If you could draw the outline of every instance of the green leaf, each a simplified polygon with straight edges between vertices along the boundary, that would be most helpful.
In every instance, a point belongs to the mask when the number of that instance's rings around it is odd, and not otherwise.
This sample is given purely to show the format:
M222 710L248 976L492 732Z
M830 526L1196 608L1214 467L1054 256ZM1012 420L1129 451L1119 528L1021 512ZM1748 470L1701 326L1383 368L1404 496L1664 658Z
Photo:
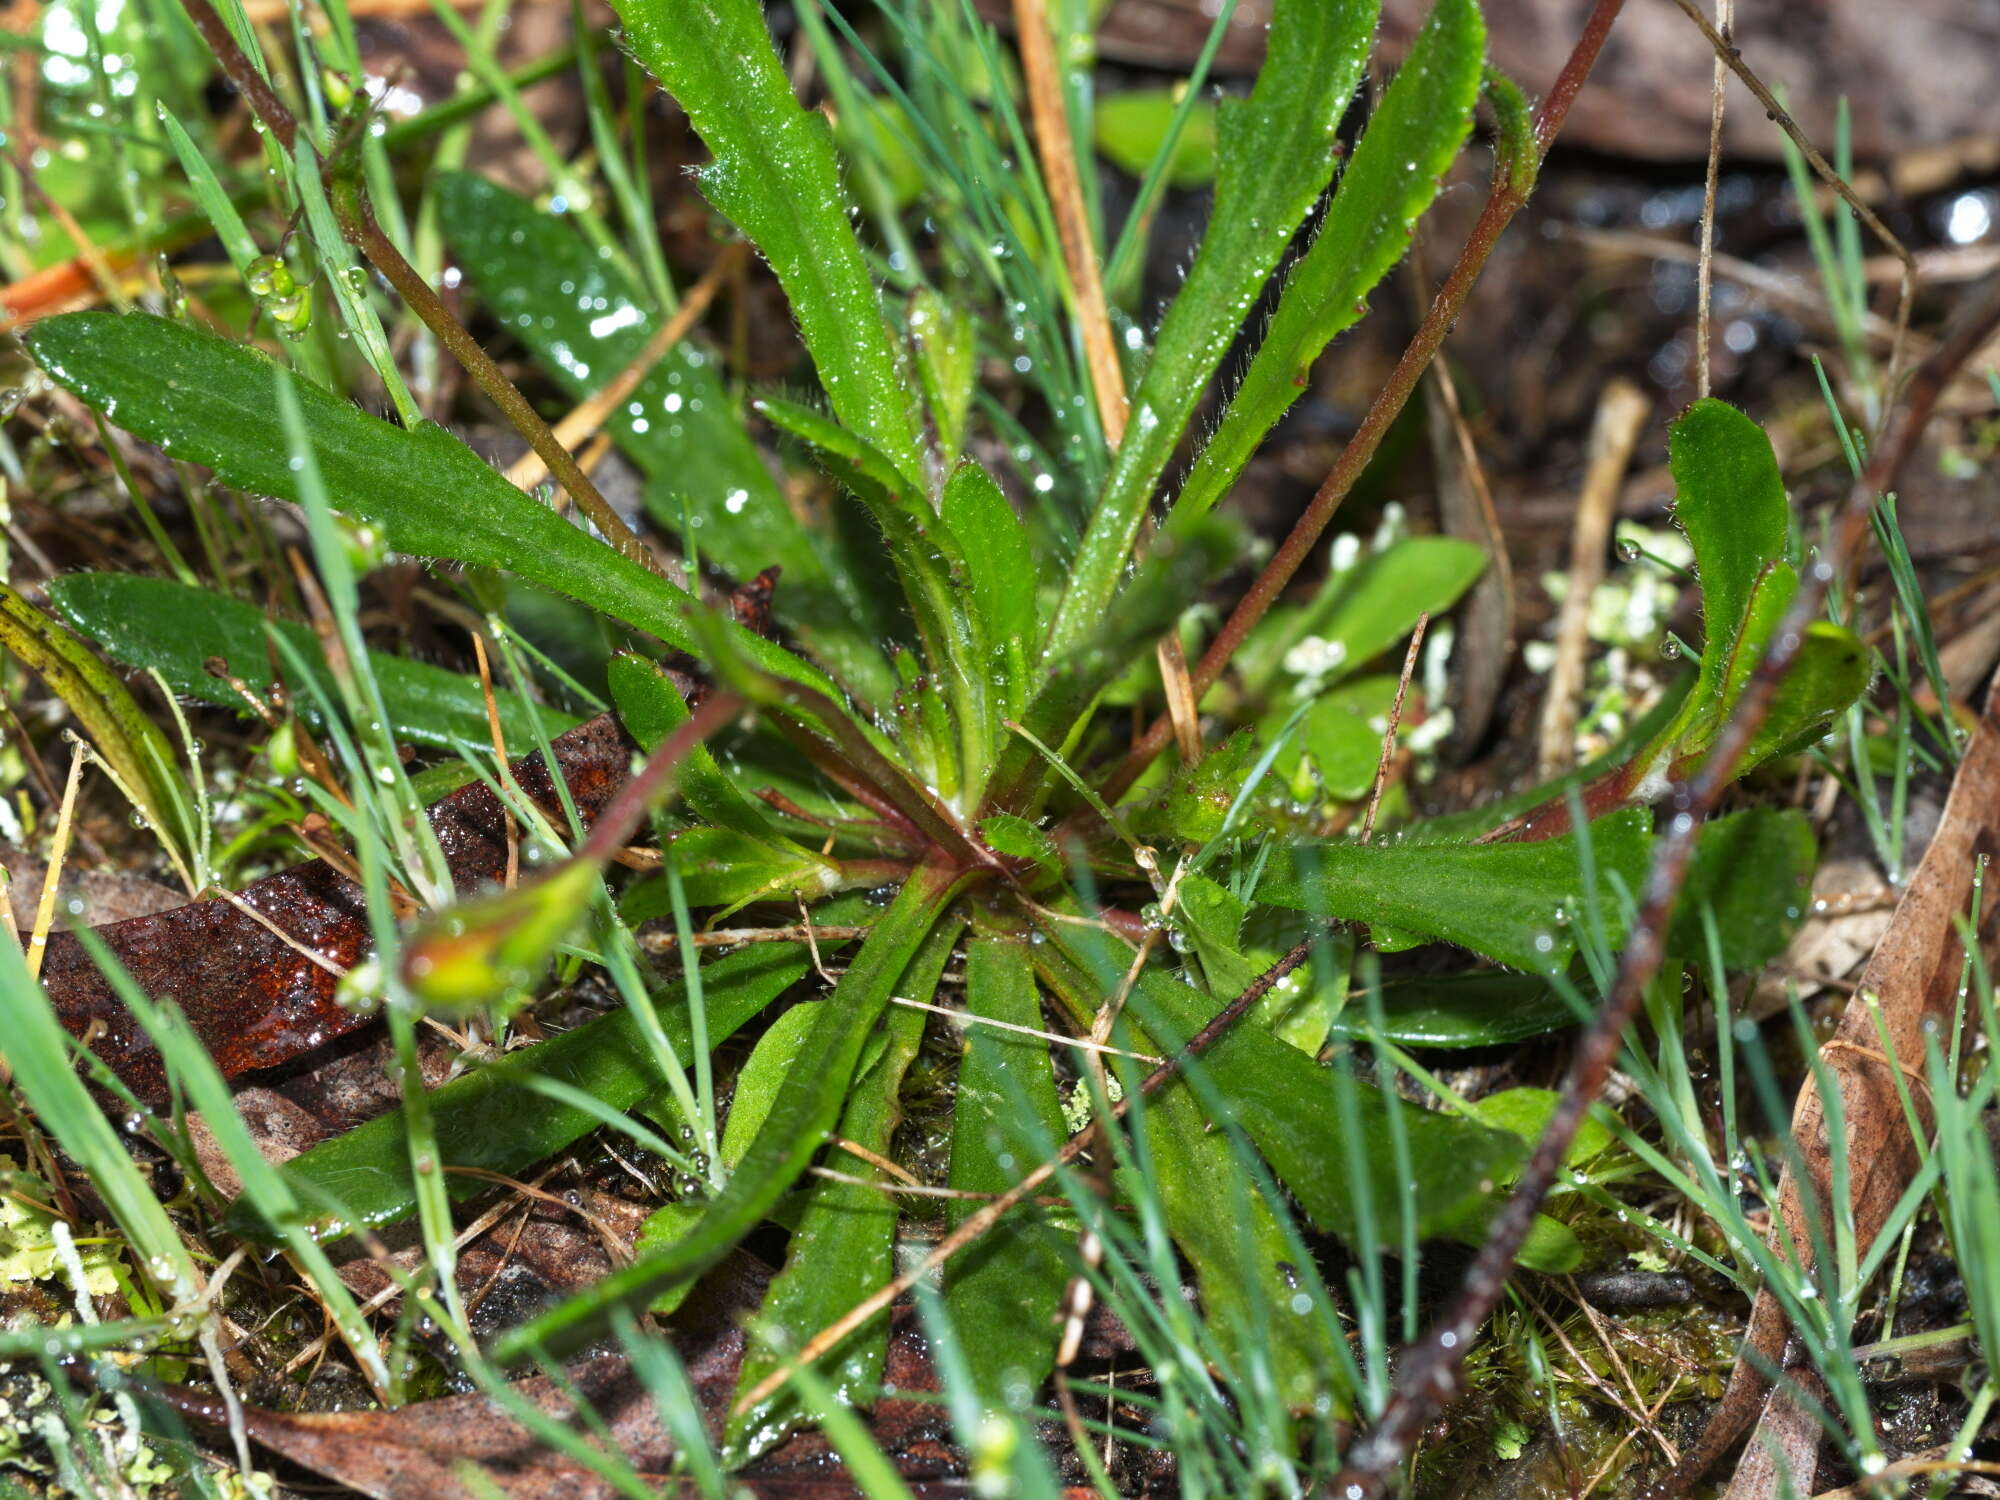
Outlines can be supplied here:
M1288 745L1280 751L1271 768L1284 784L1297 776L1293 794L1303 800L1317 794L1340 801L1357 801L1370 793L1378 769L1383 736L1399 683L1398 678L1377 674L1317 695L1301 718ZM1283 704L1266 714L1258 727L1265 738L1274 739L1291 717L1292 710ZM1316 775L1317 786L1301 774L1307 756Z
M766 399L757 408L776 425L811 444L823 466L861 502L881 530L924 648L927 666L941 677L958 720L962 774L977 778L989 759L994 736L988 707L993 675L986 665L987 648L967 599L972 581L956 535L886 457L866 441L811 408L779 399Z
M1350 1410L1352 1394L1341 1379L1319 1320L1292 1307L1297 1277L1296 1253L1268 1204L1245 1174L1235 1141L1210 1128L1196 1097L1181 1088L1146 1103L1144 1121L1152 1183L1126 1183L1126 1197L1141 1201L1151 1187L1161 1203L1170 1233L1195 1270L1206 1320L1240 1371L1252 1350L1270 1368L1277 1398L1292 1412L1312 1411L1316 1398L1331 1393L1338 1413Z
M42 320L23 339L51 378L128 430L157 444L172 457L208 466L233 487L297 502L301 492L279 413L278 382L289 379L330 503L345 513L380 525L390 546L400 551L503 569L555 590L687 651L697 644L687 619L696 602L669 581L639 566L510 485L446 430L428 423L407 431L367 415L351 404L280 369L260 352L153 315L82 312ZM785 649L733 623L722 626L750 658L781 677L836 692L823 675Z
M995 1230L947 1264L944 1295L979 1397L997 1410L1019 1410L1032 1401L1052 1367L1057 1330L1055 1319L1070 1262L1067 1246L1075 1236L1056 1225L1048 1209L1025 1203ZM954 1106L949 1186L957 1191L993 1194L1007 1191L1062 1140L1066 1131L1047 1044L1036 1037L991 1026L967 1026ZM1043 1020L1026 948L1021 942L981 937L972 943L967 957L965 1003L970 1013L1011 1027L1042 1028ZM968 1217L978 1205L960 1201L949 1208L954 1226Z
M274 683L267 629L276 630L312 665L326 702L340 701L314 632L304 625L276 619L256 606L168 579L109 573L76 573L50 580L50 599L69 622L127 665L157 670L176 693L224 708L249 711L234 688L206 670L207 661L218 658L253 691L265 693ZM482 686L476 679L417 661L371 651L370 662L393 735L442 750L491 742ZM512 691L495 690L501 732L511 747L524 750L536 743L536 722L550 738L580 722L574 715L530 702ZM309 691L295 691L290 699L302 715L316 716L318 699Z
M1387 982L1381 988L1381 1027L1374 1027L1365 1007L1351 1004L1333 1021L1332 1035L1363 1040L1374 1033L1403 1046L1463 1049L1511 1043L1576 1024L1579 1015L1545 979L1534 975L1490 971Z
M1701 591L1705 638L1700 679L1691 700L1690 713L1724 713L1726 668L1749 613L1753 594L1770 565L1784 557L1789 539L1789 510L1775 454L1762 428L1737 409L1711 397L1694 402L1671 426L1668 463L1676 485L1675 516L1692 545Z
M1265 60L1249 98L1223 102L1218 113L1216 198L1201 248L1160 328L1145 375L1134 393L1129 427L1074 561L1070 578L1044 648L1045 661L1060 663L1090 634L1114 595L1155 489L1216 369L1283 251L1333 174L1336 128L1361 78L1378 16L1378 0L1277 0L1270 26Z
M1873 670L1867 645L1851 631L1823 620L1810 623L1798 652L1774 696L1772 704L1738 771L1743 772L1769 759L1801 753L1824 736L1838 716L1859 699L1868 686Z
M614 1307L644 1307L667 1288L700 1275L760 1223L800 1175L836 1125L865 1044L903 972L955 892L957 877L922 865L879 919L831 995L817 1006L812 1032L801 1050L801 1064L786 1077L753 1144L701 1221L685 1237L618 1272L502 1339L495 1356L504 1362L540 1350L561 1354L600 1332Z
M1724 970L1734 973L1756 970L1783 952L1803 918L1818 852L1808 817L1795 809L1751 808L1713 820L1702 826L1668 935L1668 952L1705 967L1710 953L1703 910L1712 912Z
M1313 669L1294 673L1321 683L1333 681L1366 664L1409 633L1422 613L1438 614L1450 608L1483 571L1487 558L1481 547L1452 537L1406 537L1333 573L1310 603L1298 609L1273 612L1247 639L1236 663L1253 697L1269 691L1295 648L1304 646L1302 665Z
M1035 558L1025 529L991 475L975 463L959 464L946 485L939 507L943 524L952 533L969 578L972 606L979 619L989 658L987 668L1017 693L1027 681L1038 635L1035 590ZM1007 713L1019 713L1024 704L1010 699L1003 706Z
M948 466L958 458L963 446L966 421L976 389L978 368L976 331L971 314L930 287L922 287L911 296L907 322L916 358L916 367L938 443L940 457Z
M1133 579L1067 653L1046 661L1044 678L1022 720L1043 741L1056 745L1067 739L1098 694L1126 668L1137 653L1148 650L1208 583L1242 553L1238 529L1211 519L1177 537L1161 536L1141 563ZM990 800L1000 804L1021 793L1021 780L1039 765L1037 754L1018 737L1002 750Z
M191 890L205 881L204 836L193 801L166 737L141 708L123 682L65 627L36 608L13 589L0 582L0 644L31 669L68 708L138 814L155 832Z
M1445 1230L1480 1210L1490 1185L1525 1156L1517 1139L1455 1118L1410 1108L1402 1112L1414 1181L1398 1182L1390 1121L1379 1090L1363 1085L1354 1098L1361 1140L1351 1145L1336 1097L1333 1070L1259 1027L1231 1027L1203 1054L1200 1065L1234 1118L1315 1223L1353 1242L1356 1224L1349 1152L1368 1166L1365 1183L1377 1224L1396 1224L1407 1194L1423 1235ZM1156 969L1143 972L1128 1001L1128 1011L1143 1028L1156 1055L1171 1055L1210 1020L1220 1004ZM1062 960L1073 958L1101 995L1120 985L1132 950L1088 929L1062 922L1047 929L1051 940L1033 951L1054 988L1078 983Z
M821 1180L806 1188L806 1204L788 1247L786 1262L760 1306L738 1381L739 1397L754 1387L790 1353L892 1277L899 1199L875 1187ZM903 1078L921 1043L925 1018L921 1011L903 1007L890 1012L881 1024L887 1045L860 1080L841 1117L840 1136L879 1156L888 1155L900 1116L899 1095ZM817 1372L837 1390L855 1394L880 1385L886 1356L888 1317L887 1311L851 1332L817 1363ZM787 1385L729 1423L730 1439L753 1457L770 1449L810 1413L800 1409L797 1390ZM929 1003L957 938L957 923L939 923L910 962L898 987L912 998ZM835 1149L827 1166L869 1180L880 1180L880 1170L861 1157Z
M647 1062L651 1054L637 1013L622 1008L455 1079L431 1093L428 1100L441 1164L516 1177L542 1159L566 1148L600 1123L597 1114L533 1088L530 1078L554 1080L614 1111L630 1109L665 1085ZM297 1156L281 1169L292 1190L315 1214L311 1226L317 1239L337 1238L357 1228L380 1228L414 1214L417 1194L400 1110L394 1110ZM709 1043L717 1046L810 970L805 945L773 943L746 948L703 965L702 980ZM691 1045L686 986L676 981L655 999L661 1027L677 1055L687 1056ZM262 1238L272 1233L247 1201L238 1200L226 1219L232 1232ZM446 1176L452 1194L464 1198L488 1190L491 1181L462 1173Z
M633 653L620 652L607 665L608 685L622 725L644 752L650 754L691 716L679 688L657 663ZM789 842L777 835L761 804L741 790L718 763L707 744L696 744L686 753L676 774L678 790L685 803L709 823L755 838L782 845Z
M801 524L752 441L715 359L690 339L673 346L607 419L606 430L645 473L647 509L667 534L676 536L691 518L701 554L744 580L775 564L784 571L775 606L780 616L798 624L807 643L863 693L885 695L892 685L879 650L851 621L857 607L842 570L829 568L819 540ZM596 393L643 352L659 320L642 288L619 261L600 255L568 222L474 173L445 172L433 181L440 223L489 310L533 352L542 368L577 402Z
M1477 1119L1494 1129L1510 1131L1531 1146L1542 1136L1562 1097L1553 1090L1530 1087L1516 1087L1493 1092L1469 1106ZM1579 1166L1615 1146L1617 1137L1598 1115L1597 1107L1581 1120L1575 1135L1561 1161L1567 1166Z
M1094 137L1098 152L1132 177L1145 176L1182 106L1176 90L1133 89L1102 99L1096 107ZM1214 180L1217 167L1217 112L1215 104L1203 99L1189 109L1165 172L1167 182L1180 190L1205 186Z
M1313 245L1292 270L1264 341L1177 499L1173 517L1190 519L1206 513L1226 494L1265 435L1302 392L1313 362L1331 341L1365 314L1367 296L1408 249L1416 222L1430 205L1446 172L1468 135L1482 76L1486 31L1475 0L1439 0L1370 119Z
M821 116L798 105L755 0L623 0L617 7L630 51L678 101L715 159L700 175L709 201L756 244L779 278L831 404L842 423L883 453L914 485L925 471L911 394L852 222L829 127Z
M811 1004L801 1004L782 1013L768 1027L737 1075L719 1149L723 1165L732 1173L740 1163L763 1124L787 1074L796 1066L800 1053L817 1015Z
M767 834L755 838L730 828L694 827L670 834L666 846L678 864L686 901L690 907L735 907L752 900L788 898L796 894L811 902L836 890L841 882L838 866L790 841ZM631 886L620 903L621 916L631 924L671 915L672 907L665 875Z
M1516 968L1546 974L1565 968L1575 948L1573 925L1584 920L1586 888L1577 834L1535 843L1447 844L1304 842L1278 848L1266 864L1255 894L1258 900L1341 920L1386 924L1465 947ZM1638 894L1648 858L1650 817L1641 809L1629 809L1602 817L1589 826L1597 912L1614 936L1620 929L1619 903L1610 876L1620 877L1628 894Z
M993 814L979 821L979 830L987 846L995 852L1011 858L1028 859L1046 869L1055 869L1060 861L1060 853L1052 836L1036 824L1010 814Z

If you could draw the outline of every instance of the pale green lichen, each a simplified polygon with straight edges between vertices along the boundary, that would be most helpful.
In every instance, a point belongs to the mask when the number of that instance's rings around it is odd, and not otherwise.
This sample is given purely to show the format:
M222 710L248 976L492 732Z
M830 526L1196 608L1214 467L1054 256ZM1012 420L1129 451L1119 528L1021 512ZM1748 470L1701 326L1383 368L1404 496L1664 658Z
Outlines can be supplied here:
M11 1282L58 1280L70 1282L55 1235L56 1216L37 1206L49 1196L48 1186L20 1169L9 1156L0 1155L0 1280ZM110 1295L118 1290L116 1245L76 1244L84 1273L82 1292L91 1296Z

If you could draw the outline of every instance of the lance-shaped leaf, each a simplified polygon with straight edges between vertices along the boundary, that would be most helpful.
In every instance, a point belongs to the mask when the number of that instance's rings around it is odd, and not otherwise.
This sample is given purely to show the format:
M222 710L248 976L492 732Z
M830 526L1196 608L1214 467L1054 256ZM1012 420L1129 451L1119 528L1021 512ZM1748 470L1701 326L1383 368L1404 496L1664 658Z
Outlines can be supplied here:
M801 524L752 440L715 360L690 339L668 350L606 420L605 428L645 474L647 508L666 534L677 535L691 519L702 555L745 580L776 564L784 573L776 608L838 673L868 695L886 695L892 685L880 653L854 620L864 615L845 569L827 567L820 541ZM432 185L446 236L490 311L532 350L543 369L576 401L586 400L619 375L645 349L659 320L642 289L621 264L596 252L566 221L474 173L447 172Z
M1330 341L1364 315L1368 294L1408 249L1417 219L1426 211L1469 131L1482 74L1486 30L1475 0L1439 0L1372 116L1341 181L1314 245L1292 270L1265 339L1177 500L1174 516L1191 519L1206 512L1225 495L1265 435L1303 390L1311 364Z
M1058 663L1091 632L1114 594L1156 486L1210 380L1291 237L1332 176L1336 128L1361 78L1378 15L1378 0L1279 0L1272 17L1265 60L1249 98L1222 103L1217 124L1217 184L1213 212L1200 250L1158 333L1149 365L1133 397L1130 423L1077 554L1044 653Z
M1003 1194L1063 1139L1064 1122L1046 1041L1015 1028L1040 1029L1044 1023L1025 944L984 936L973 941L967 959L965 1005L970 1013L1001 1025L967 1027L953 1114L949 1186L958 1192ZM1057 1329L1055 1318L1070 1263L1065 1244L1072 1239L1043 1207L1025 1203L990 1234L948 1264L945 1274L945 1300L979 1396L996 1409L1012 1409L1011 1393L1038 1391L1053 1365ZM969 1217L978 1205L969 1199L949 1207L954 1225Z
M987 761L994 733L989 705L993 673L986 667L987 643L971 605L971 577L958 539L932 506L887 457L863 439L806 406L771 398L759 403L759 410L778 426L810 444L821 463L862 503L881 531L921 639L927 668L939 676L958 723L960 766L965 774L978 776Z
M50 580L49 597L66 619L123 663L157 671L176 693L221 707L249 711L236 688L207 669L209 661L220 659L231 674L257 693L268 691L275 682L268 630L275 630L295 648L297 658L318 669L323 660L317 636L305 625L275 619L256 606L171 579L108 573L77 573ZM381 652L370 652L370 664L392 732L398 738L442 749L489 742L490 730L481 683L469 676ZM510 747L525 749L536 743L536 722L550 738L581 722L577 717L503 689L493 694L502 733ZM313 672L322 692L295 691L290 699L301 714L316 716L320 701L340 701L332 676L322 669Z
M971 603L985 648L987 673L1011 696L1000 706L1006 713L1020 713L1038 638L1035 559L1025 527L991 476L978 464L967 462L955 468L941 496L940 517L954 539L968 577Z
M697 646L688 618L701 608L684 590L633 562L509 484L446 430L432 424L400 429L283 370L258 351L153 315L82 312L41 320L23 339L50 377L126 429L159 445L172 457L208 466L229 486L297 502L301 492L277 399L278 382L288 380L330 504L347 514L380 525L390 546L399 551L504 569L640 628L685 651ZM838 693L823 675L791 652L732 622L723 627L750 658L781 677Z
M1128 667L1138 652L1147 651L1218 573L1241 554L1237 527L1211 516L1177 536L1160 536L1125 587L1066 653L1046 660L1043 679L1021 720L1031 732L1048 744L1060 744L1070 735L1098 695ZM1039 752L1019 737L1002 748L987 801L993 807L1018 807L1036 773Z
M1275 610L1247 638L1234 663L1252 698L1268 693L1295 649L1304 646L1295 671L1324 685L1366 664L1412 630L1420 614L1444 612L1472 585L1487 564L1484 550L1469 542L1444 536L1410 536L1333 571L1309 604Z
M1639 892L1648 859L1650 816L1641 809L1627 809L1596 820L1586 832L1538 842L1473 845L1315 841L1279 846L1265 865L1256 890L1258 900L1330 918L1379 924L1465 947L1513 967L1545 974L1564 969L1575 950L1574 928L1591 908L1614 936L1620 929L1620 898L1614 875L1631 897ZM1579 838L1589 838L1588 865Z
M1209 1070L1209 1059L1191 1065L1191 1076L1133 1105L1146 1148L1146 1184L1121 1173L1126 1194L1134 1202L1156 1195L1170 1234L1195 1269L1208 1322L1231 1357L1239 1360L1254 1348L1270 1369L1281 1399L1294 1410L1305 1410L1330 1384L1343 1410L1349 1398L1331 1343L1337 1332L1292 1308L1299 1258L1272 1209L1249 1179L1241 1143L1215 1127L1241 1123L1276 1167L1285 1144L1273 1155L1257 1134L1275 1122L1235 1115L1232 1085ZM1104 992L1102 984L1117 950L1090 943L1088 962L1099 977L1094 983L1083 966L1038 949L1034 960L1077 1021L1088 1021ZM1304 1106L1317 1116L1310 1149L1333 1152L1338 1160L1347 1136L1329 1097ZM1123 1021L1117 1037L1123 1045L1153 1048L1161 1032L1155 1015L1140 1034ZM1271 1317L1272 1298L1286 1304L1280 1319ZM1235 1028L1268 1036L1247 1019ZM1039 1328L1010 1335L1017 1341L1045 1331ZM1333 1082L1333 1074L1318 1069L1321 1082ZM1310 1071L1317 1066L1294 1051Z
M622 725L642 750L650 754L691 716L680 689L657 663L636 654L621 652L607 664L606 677ZM762 805L739 788L722 768L706 743L690 748L678 775L679 790L686 804L709 823L760 839L779 840Z
M878 920L831 995L817 1007L812 1033L801 1047L799 1066L787 1076L751 1148L700 1221L682 1238L606 1278L592 1288L504 1337L496 1353L503 1362L542 1349L559 1355L602 1331L614 1307L642 1308L667 1288L700 1275L761 1222L803 1171L836 1125L865 1044L897 983L956 889L958 876L921 866Z
M1220 1101L1315 1223L1354 1242L1356 1191L1367 1194L1376 1225L1395 1224L1406 1200L1413 1207L1421 1235L1455 1231L1484 1204L1490 1185L1526 1155L1518 1140L1456 1118L1413 1109L1402 1120L1413 1169L1410 1182L1399 1181L1391 1120L1378 1090L1358 1088L1350 1112L1338 1108L1332 1069L1260 1027L1239 1024L1230 1028L1202 1054L1200 1066ZM1158 970L1146 970L1126 1003L1158 1055L1170 1055L1205 1026L1222 1004ZM1046 929L1050 940L1035 950L1035 962L1060 990L1061 964L1073 963L1095 981L1099 995L1120 986L1132 950L1089 929L1062 922ZM1349 1164L1364 1167L1357 1180Z
M1803 918L1818 849L1807 817L1794 808L1751 808L1710 821L1702 827L1676 909L1667 942L1670 952L1705 967L1711 955L1704 914L1711 914L1722 966L1731 973L1756 970L1783 952Z
M680 103L714 158L699 179L709 201L759 247L781 282L834 411L843 423L884 455L914 484L924 473L914 402L854 228L849 200L842 186L830 128L822 117L799 106L755 0L623 0L617 7L629 49Z
M892 1277L899 1200L878 1186L821 1179L810 1186L781 1271L764 1299L738 1381L739 1395L749 1392L798 1347ZM921 1044L925 1019L922 1011L899 1007L881 1022L882 1052L860 1079L842 1114L839 1135L878 1157L887 1157L901 1113L899 1095L903 1079ZM888 1318L886 1313L853 1330L817 1363L818 1374L848 1399L880 1385L887 1348ZM729 1435L751 1458L769 1449L808 1415L789 1384L731 1420ZM958 923L940 922L907 967L897 989L909 998L929 1003L957 937ZM835 1149L828 1167L870 1181L881 1181L880 1170L863 1156Z

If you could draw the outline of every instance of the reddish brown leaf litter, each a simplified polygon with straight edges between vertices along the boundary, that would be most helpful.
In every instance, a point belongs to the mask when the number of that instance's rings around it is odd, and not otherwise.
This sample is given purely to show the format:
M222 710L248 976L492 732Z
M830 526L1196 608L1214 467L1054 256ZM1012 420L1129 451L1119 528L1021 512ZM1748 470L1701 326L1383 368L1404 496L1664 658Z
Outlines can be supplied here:
M94 932L152 999L177 1003L226 1077L280 1065L368 1023L368 1015L336 1004L337 977L370 949L362 889L319 859L246 886L239 898L272 925L221 899L199 901L165 912L100 926ZM59 1017L144 1100L160 1101L166 1089L160 1056L74 935L57 932L50 941L41 976ZM485 785L471 785L444 798L430 812L455 887L463 894L502 879L506 866L506 811ZM589 824L630 776L633 748L614 718L607 714L566 732L551 747L580 817ZM560 825L563 815L552 780L538 753L514 765L520 787Z
M483 1393L428 1400L394 1410L294 1413L249 1407L244 1414L249 1435L263 1447L376 1500L440 1500L498 1493L520 1500L591 1500L620 1492L574 1458L552 1446ZM912 1309L899 1308L892 1325L882 1396L871 1407L870 1433L917 1495L966 1493L964 1458L953 1442L936 1372ZM673 1474L676 1444L645 1388L622 1355L599 1355L570 1364L563 1377L594 1411L618 1456L663 1495L694 1492ZM705 1426L718 1438L741 1372L745 1338L738 1314L762 1295L770 1272L761 1266L732 1273L741 1285L706 1284L720 1302L674 1338ZM814 1499L860 1493L827 1439L813 1431L797 1433L752 1466L732 1475L732 1483L753 1494ZM593 1429L560 1384L539 1375L512 1383L511 1392L587 1439ZM195 1423L220 1430L226 1420L220 1403L209 1391L169 1386L160 1395Z

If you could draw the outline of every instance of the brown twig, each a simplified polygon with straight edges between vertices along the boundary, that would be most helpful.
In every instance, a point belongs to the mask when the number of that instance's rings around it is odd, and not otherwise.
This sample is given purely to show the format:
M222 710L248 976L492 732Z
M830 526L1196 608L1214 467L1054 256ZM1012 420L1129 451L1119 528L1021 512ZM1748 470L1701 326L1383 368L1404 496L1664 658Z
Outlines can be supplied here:
M1075 304L1075 314L1108 447L1115 449L1123 439L1128 409L1122 369L1107 306L1078 171L1076 151L1063 97L1060 73L1045 0L1013 0L1017 39L1044 182L1049 194Z
M1917 277L1917 263L1912 253L1860 196L1833 169L1757 74L1743 61L1741 50L1705 16L1693 0L1674 1L1703 35L1718 58L1735 73L1803 155L1813 170L1896 257L1904 268L1885 387L1892 388L1900 367L1903 340L1909 323Z
M1697 395L1705 399L1711 392L1711 298L1715 220L1722 143L1727 67L1723 54L1718 50L1713 61L1710 140L1706 167L1697 274ZM1726 44L1733 43L1733 0L1716 0L1717 31Z
M1652 403L1632 382L1619 378L1609 383L1600 399L1589 442L1587 468L1579 496L1572 538L1569 579L1558 624L1555 658L1550 671L1540 722L1538 764L1545 778L1566 769L1573 758L1576 698L1583 685L1591 600L1604 575L1605 553L1621 484Z
M333 177L330 196L343 236L363 253L542 458L551 473L612 547L635 563L657 573L659 561L622 520L543 419L380 228L364 189L348 174L337 172ZM186 12L227 76L274 139L288 152L295 150L298 122L239 44L209 0L184 0Z
M1429 611L1423 611L1414 626L1383 737L1378 765L1358 841L1364 845L1370 842L1381 802L1387 783L1407 692L1431 616Z
M1005 1213L1028 1199L1061 1170L1077 1161L1096 1137L1094 1122L1004 1193L972 1215L936 1245L924 1259L874 1293L808 1340L796 1353L735 1401L732 1418L751 1410L784 1385L798 1369L814 1361L958 1253L988 1232ZM1194 1035L1181 1050L1149 1074L1140 1085L1139 1095L1149 1097L1175 1077L1186 1062L1204 1052L1281 980L1307 960L1320 935L1314 933L1285 954ZM1112 1117L1122 1120L1132 1101L1129 1095L1113 1106Z
M1216 681L1249 634L1286 589L1375 453L1458 317L1500 235L1531 194L1533 183L1497 167L1498 174L1485 206L1449 276L1445 279L1418 329L1374 399L1364 419L1288 537L1237 606L1194 670L1193 683L1198 698ZM1536 151L1545 155L1590 71L1623 4L1623 0L1596 0L1574 49L1536 113L1534 135ZM1099 790L1108 803L1126 791L1173 737L1172 721L1164 714L1153 723Z
M1455 1302L1424 1338L1405 1352L1391 1400L1375 1428L1350 1449L1346 1466L1331 1490L1343 1500L1366 1500L1381 1490L1433 1413L1458 1390L1457 1369L1499 1299L1522 1243L1586 1112L1604 1087L1648 984L1663 962L1665 935L1701 822L1730 782L1823 605L1830 584L1857 556L1879 496L1890 489L1926 426L1942 389L2000 321L2000 275L1958 317L1935 353L1912 374L1903 403L1892 413L1886 432L1837 513L1826 555L1808 571L1713 749L1695 776L1669 793L1670 816L1655 853L1615 981L1598 1015L1580 1038L1555 1109L1510 1198L1493 1221Z

